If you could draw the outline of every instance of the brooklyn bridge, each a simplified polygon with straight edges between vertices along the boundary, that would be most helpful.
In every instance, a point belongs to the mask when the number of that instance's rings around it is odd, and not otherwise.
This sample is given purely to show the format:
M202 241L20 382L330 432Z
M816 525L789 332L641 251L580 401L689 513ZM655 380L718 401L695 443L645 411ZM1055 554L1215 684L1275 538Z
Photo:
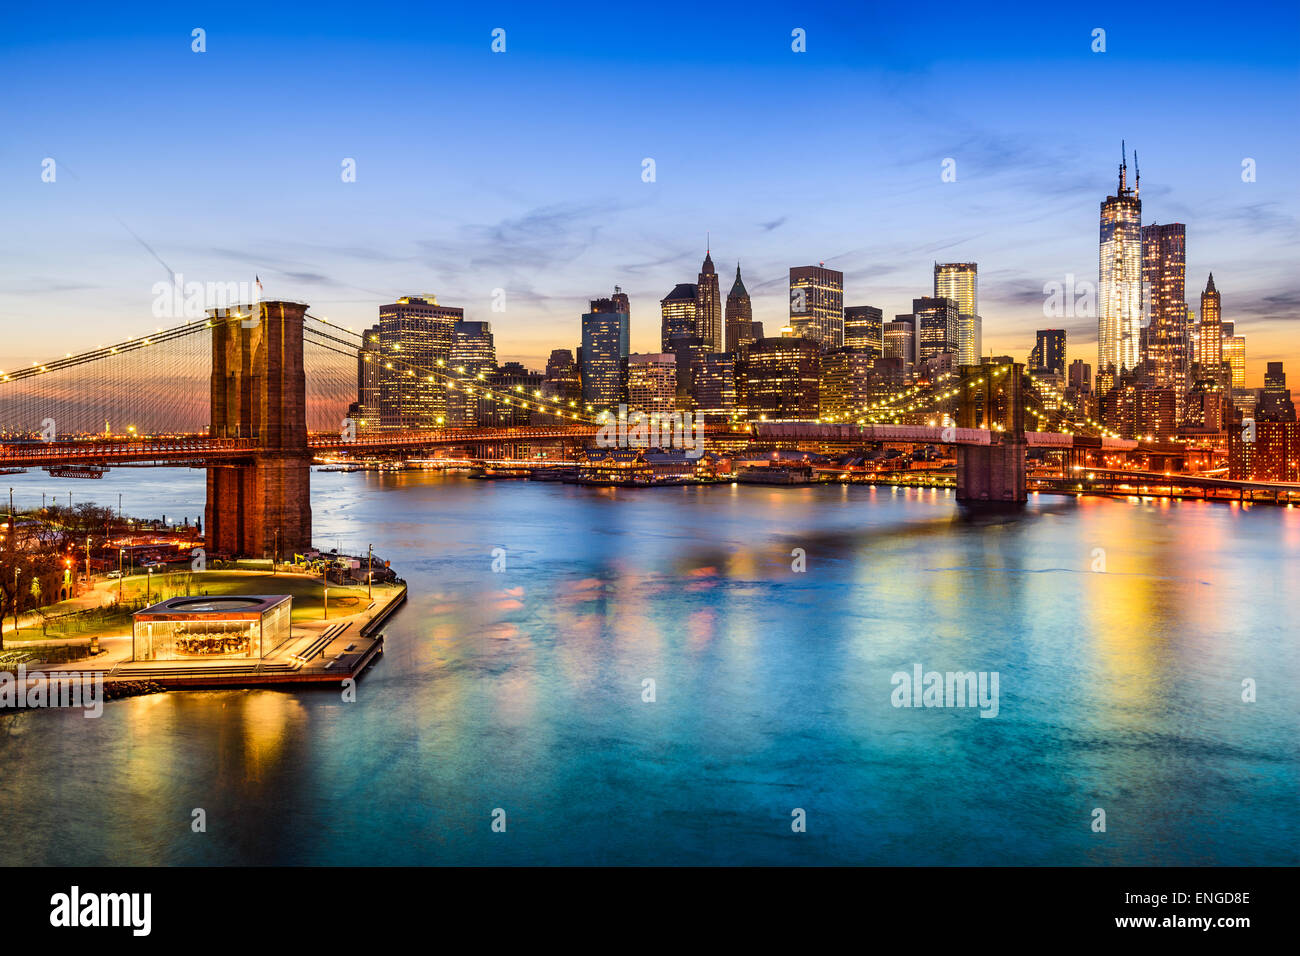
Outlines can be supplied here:
M303 302L271 301L208 313L208 318L17 370L0 371L0 468L42 467L75 475L115 466L181 466L207 469L206 545L216 553L253 556L311 547L310 468L317 457L409 456L455 447L486 456L505 448L590 445L611 411L522 390L501 388L440 361L432 368L385 356L391 375L423 378L519 413L530 424L412 429L353 420L348 407L357 400L358 362L364 359L362 336L310 313ZM1055 416L1068 430L1028 430L1027 415L1045 416L1029 406L1023 365L964 366L948 380L905 389L867 408L856 422L733 422L706 426L706 443L769 448L848 449L891 443L955 446L957 499L970 505L1015 505L1026 500L1026 453L1035 447L1057 453L1062 468L1104 466L1108 457L1142 451L1147 465L1182 452L1106 435L1098 425ZM942 409L955 413L931 424L915 422Z

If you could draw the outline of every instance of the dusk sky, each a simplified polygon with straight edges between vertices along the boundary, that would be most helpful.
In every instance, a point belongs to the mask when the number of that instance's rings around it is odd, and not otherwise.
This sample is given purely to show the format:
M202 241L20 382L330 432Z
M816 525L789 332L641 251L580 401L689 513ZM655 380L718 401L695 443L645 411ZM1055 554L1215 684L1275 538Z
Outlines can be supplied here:
M845 273L845 304L880 306L888 319L931 290L933 261L977 261L985 351L1026 359L1036 328L1067 327L1070 357L1096 364L1096 318L1045 319L1044 283L1097 279L1098 204L1115 189L1121 139L1141 158L1143 221L1187 223L1187 296L1194 310L1210 270L1222 295L1224 317L1247 337L1248 385L1260 385L1265 361L1283 359L1300 386L1300 202L1297 185L1300 21L1297 4L1180 4L1175 16L1140 5L874 5L818 13L801 4L609 4L555 11L501 4L217 4L176 12L133 5L17 5L8 11L0 44L4 233L0 293L3 368L142 334L162 324L151 315L152 287L173 269L190 281L237 282L261 275L267 296L309 301L314 313L360 329L399 294L427 292L494 326L499 358L541 367L552 347L576 347L587 301L620 286L631 295L633 351L659 350L659 300L678 282L695 282L709 232L724 296L739 258L758 318L773 335L787 319L787 268L821 261ZM807 53L791 52L792 29L806 30ZM1106 29L1106 53L1091 52L1093 28ZM506 53L491 52L492 29L506 30ZM193 28L205 29L207 52L191 52ZM491 312L493 289L506 290L506 312ZM957 182L940 180L944 159L955 159ZM44 158L56 160L56 182L41 181ZM1257 181L1242 182L1244 158L1256 161ZM642 159L655 160L656 181L642 182ZM356 161L355 183L339 176L346 158Z

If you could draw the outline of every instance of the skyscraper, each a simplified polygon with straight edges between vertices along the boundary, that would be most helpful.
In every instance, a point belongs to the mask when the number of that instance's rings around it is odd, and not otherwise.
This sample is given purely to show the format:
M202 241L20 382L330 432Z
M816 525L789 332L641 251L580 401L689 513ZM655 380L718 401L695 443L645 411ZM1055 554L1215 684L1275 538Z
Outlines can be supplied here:
M1176 418L1181 421L1185 396L1189 386L1190 363L1185 282L1185 226L1180 223L1152 224L1141 229L1143 263L1141 276L1150 297L1146 358L1152 361L1155 387L1174 390L1176 397Z
M725 315L725 351L734 354L740 346L762 338L762 330L761 323L755 323L753 319L751 299L742 281L739 263L737 263L735 280L726 300Z
M728 353L705 352L694 358L691 367L691 407L698 419L712 423L729 421L736 409L737 398L735 376L736 357Z
M1108 371L1118 374L1135 368L1139 361L1139 340L1141 324L1141 204L1137 182L1131 190L1127 184L1126 153L1119 167L1118 192L1101 203L1100 224L1098 308L1098 377Z
M661 348L667 352L672 346L672 340L676 338L696 337L697 295L698 287L694 284L682 283L677 285L661 300Z
M670 414L675 412L677 404L677 357L671 353L637 353L628 356L628 392L627 405L630 412L640 412L646 414Z
M915 341L915 324L913 315L900 315L885 325L883 333L884 357L899 359L904 374L910 372L916 360Z
M1030 371L1039 371L1064 376L1066 367L1066 331L1062 329L1036 330L1036 344L1031 353L1028 365Z
M380 396L382 355L379 344L379 326L375 325L363 333L361 346L358 350L358 387L357 400L349 409L349 417L353 418L358 429L370 428L380 424Z
M712 260L710 251L706 249L706 255L697 279L696 297L695 334L703 341L707 351L720 352L723 348L723 310L718 277Z
M497 369L494 341L488 321L459 321L455 327L455 338L449 363L450 368L458 377L475 379L480 375L491 376ZM463 384L448 388L448 424L454 426L471 426L486 423L487 403L476 388L472 395Z
M612 297L591 300L590 312L582 316L581 374L583 402L593 406L595 411L616 411L619 404L626 404L629 345L629 317L627 312L618 310L626 308L626 301Z
M1216 289L1211 271L1206 287L1201 295L1201 302L1199 346L1200 358L1205 374L1221 383L1225 387L1229 386L1230 376L1223 376L1222 364L1224 360L1223 333L1220 295Z
M572 351L568 349L553 349L547 363L542 391L549 397L565 404L581 400L581 378Z
M972 262L962 263L936 263L934 265L934 297L950 299L957 303L958 321L958 360L960 364L979 364L982 347L982 320L979 315L977 285L977 264Z
M843 272L827 269L822 263L816 266L791 267L789 271L790 323L794 336L806 338L815 342L824 349L842 347L844 340Z
M388 427L427 428L445 424L447 412L447 389L443 379L422 371L446 366L450 359L456 323L463 318L463 309L441 306L433 295L400 297L395 303L380 306L378 351L381 359L379 391L381 424Z
M744 348L736 360L736 384L739 404L745 408L750 420L816 420L819 413L819 384L821 351L817 343L804 338L783 336L763 339Z
M960 354L959 333L959 315L956 301L946 298L921 297L913 300L913 313L916 329L916 360L919 364L934 355L946 353ZM977 361L961 364L977 364Z
M883 314L881 309L870 306L845 307L844 330L844 346L867 353L872 357L881 357L883 353Z

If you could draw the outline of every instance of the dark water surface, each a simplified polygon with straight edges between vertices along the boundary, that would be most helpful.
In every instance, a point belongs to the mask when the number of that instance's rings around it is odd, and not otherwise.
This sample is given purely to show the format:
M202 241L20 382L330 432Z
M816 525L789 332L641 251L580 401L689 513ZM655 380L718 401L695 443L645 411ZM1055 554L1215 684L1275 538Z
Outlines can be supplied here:
M1300 860L1300 665L1295 611L1300 565L1300 510L1261 507L1038 497L1017 520L963 521L950 493L833 486L590 490L564 485L400 475L319 473L312 476L317 545L363 552L369 542L410 582L410 603L385 627L387 654L360 682L355 704L328 690L170 693L108 704L100 720L49 710L0 717L0 864L872 863L887 864L1293 864ZM118 469L98 483L13 475L19 505L38 504L41 490L123 506L132 515L200 515L204 484L199 471ZM975 708L894 708L892 674L927 670L999 672L999 715L985 720ZM192 809L207 811L207 833L191 832ZM807 811L807 833L791 832L793 809ZM1094 807L1106 810L1106 833L1091 832ZM1257 681L1257 702L1241 701L1244 678ZM507 832L491 832L493 809L505 809ZM806 573L790 570L795 548L806 552ZM493 548L505 549L506 571L493 573ZM642 701L643 680L655 680L656 701Z

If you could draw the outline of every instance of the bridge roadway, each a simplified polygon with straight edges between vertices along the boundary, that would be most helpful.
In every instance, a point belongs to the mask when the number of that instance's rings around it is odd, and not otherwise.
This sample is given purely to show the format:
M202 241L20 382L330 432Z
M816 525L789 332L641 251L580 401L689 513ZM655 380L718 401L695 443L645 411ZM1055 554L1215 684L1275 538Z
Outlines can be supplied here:
M89 465L142 464L164 465L217 463L250 459L259 451L257 439L215 438L198 434L127 439L67 439L0 442L0 467L36 467L79 464ZM369 454L396 450L493 443L595 439L600 426L584 424L560 426L523 426L500 428L463 428L369 434L350 439L327 433L308 436L308 451L317 454ZM1000 433L983 429L896 425L859 425L796 423L758 423L741 432L730 426L706 427L705 437L783 442L796 441L852 445L880 442L910 442L932 444L990 445ZM1030 447L1079 448L1127 451L1138 448L1137 441L1055 433L1026 432L1026 442Z

